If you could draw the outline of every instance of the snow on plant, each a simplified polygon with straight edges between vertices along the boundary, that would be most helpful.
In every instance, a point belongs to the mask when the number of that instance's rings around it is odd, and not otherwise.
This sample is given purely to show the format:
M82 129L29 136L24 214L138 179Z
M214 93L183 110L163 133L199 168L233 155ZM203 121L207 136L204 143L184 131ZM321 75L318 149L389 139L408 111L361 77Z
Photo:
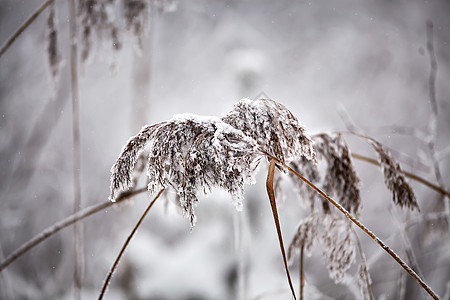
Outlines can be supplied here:
M144 126L139 133L128 141L111 170L111 194L110 199L114 201L118 190L132 187L131 176L140 153L146 148L149 149L147 173L149 179L148 190L153 193L162 188L172 187L178 194L181 207L193 227L196 220L194 209L201 192L207 192L214 187L222 188L231 194L234 204L239 211L242 207L244 184L252 184L260 162L264 156L274 157L283 162L303 158L315 160L315 155L311 139L305 134L305 130L294 116L283 106L271 100L256 100L242 99L231 112L221 119L216 117L204 117L191 114L176 115L170 120L153 125ZM272 123L277 125L271 127Z
M286 273L292 296L296 298L287 263L275 199L274 183L275 167L301 179L304 184L297 187L304 192L305 184L314 190L307 193L311 206L311 215L300 224L289 249L288 256L292 260L293 254L304 251L304 247L309 254L314 244L320 242L330 277L339 283L355 259L357 239L350 222L330 208L330 204L334 206L348 219L354 223L382 247L434 298L438 298L428 285L389 247L358 220L354 215L359 215L360 206L359 180L351 161L351 153L340 135L334 136L323 134L316 136L317 146L315 152L312 139L308 136L296 117L284 106L272 100L266 99L253 100L243 99L236 104L231 111L222 118L197 116L192 114L175 115L171 120L143 127L139 133L128 141L111 170L111 201L115 201L119 190L125 190L133 186L132 174L140 154L145 150L148 155L147 166L148 190L153 193L159 192L147 209L125 243L106 279L99 300L103 297L110 279L127 244L148 211L164 189L174 188L184 213L193 227L196 221L195 210L200 192L206 193L216 187L224 189L230 194L237 209L242 209L244 184L252 184L262 158L266 158L270 162L266 184ZM387 186L394 194L394 202L402 207L417 208L417 202L398 164L382 145L372 139L363 137L371 143L380 157L380 164L383 168ZM370 294L370 278L362 251L360 247L363 270L361 290L365 299ZM316 150L320 159L327 163L324 177L320 176L317 164ZM322 213L315 213L314 201L316 194L321 195ZM301 170L316 183L322 182L325 192L300 174ZM327 193L337 197L339 202L331 198ZM302 279L300 294L302 299Z

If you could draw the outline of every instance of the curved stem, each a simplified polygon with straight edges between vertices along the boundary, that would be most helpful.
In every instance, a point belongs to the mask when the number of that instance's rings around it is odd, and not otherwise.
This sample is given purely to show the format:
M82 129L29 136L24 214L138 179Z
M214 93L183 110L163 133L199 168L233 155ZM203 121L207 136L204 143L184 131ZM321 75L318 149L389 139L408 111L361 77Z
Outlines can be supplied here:
M276 203L274 190L273 185L273 181L276 161L272 158L270 162L268 174L266 182L266 186L271 206L274 219L278 237L281 252L288 281L291 291L293 298L296 300L295 292L293 286L288 267L286 255L283 241L281 231Z
M147 191L148 190L145 188L123 192L116 198L116 202L112 202L108 200L102 203L97 204L86 208L82 210L75 214L71 215L57 223L45 229L40 233L25 243L23 244L12 253L6 257L6 259L0 263L0 272L6 268L10 264L37 245L46 239L62 229L71 225L85 218L110 206L114 205L123 201L137 194Z
M4 44L1 48L0 51L0 57L3 55L14 42L25 30L48 6L54 2L54 0L47 0L23 23L17 30Z
M135 226L122 247L116 259L107 275L98 299L100 300L103 299L110 281L118 265L120 260L124 253L126 248L130 242L135 233L149 211L153 205L162 193L165 190L163 189L159 191L159 192L151 202L146 209Z

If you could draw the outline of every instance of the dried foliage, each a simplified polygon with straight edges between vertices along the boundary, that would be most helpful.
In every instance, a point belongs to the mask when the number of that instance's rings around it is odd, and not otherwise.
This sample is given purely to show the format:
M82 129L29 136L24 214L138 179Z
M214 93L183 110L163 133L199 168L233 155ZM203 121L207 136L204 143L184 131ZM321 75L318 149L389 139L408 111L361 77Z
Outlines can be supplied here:
M333 136L326 134L321 134L317 136L316 145L316 150L320 158L327 162L327 166L323 182L324 189L328 194L337 198L339 202L345 209L358 216L360 210L361 202L359 187L359 179L352 163L349 150L341 135Z
M292 169L301 174L313 183L313 184L317 185L321 182L321 178L317 164L310 160L308 160L303 157L300 160L291 162L290 165ZM300 200L305 204L310 206L310 211L314 211L315 198L318 198L317 192L312 189L302 181L297 178L291 171L289 175L299 195ZM321 199L323 204L323 209L328 212L329 206L327 199Z
M141 0L129 0L123 2L123 16L125 20L127 28L130 31L137 37L139 46L142 47L142 36L144 32L145 25L147 21L148 12L148 8L147 1Z
M351 223L346 219L341 216L330 214L326 214L323 219L323 227L321 239L323 255L325 259L325 263L331 278L337 283L342 282L344 274L355 260L356 254L356 245L351 227Z
M282 163L288 163L304 156L306 159L316 161L316 157L311 138L305 134L305 130L300 124L297 118L283 105L272 100L266 99L253 100L247 99L243 99L234 106L233 108L222 120L236 128L242 130L243 133L255 140L264 152L271 156L276 158Z
M301 221L291 242L288 249L288 259L292 262L294 256L299 253L303 246L308 256L311 255L313 247L317 245L321 248L327 269L331 278L337 283L342 281L344 274L355 260L356 248L354 233L351 229L351 223L342 216L331 213L313 213Z
M61 53L58 44L58 31L55 25L55 11L54 4L51 4L49 14L47 21L48 32L47 35L47 51L48 61L51 73L53 80L57 80L56 79L59 73L60 64L62 60Z
M293 257L300 252L301 248L304 247L304 250L309 257L312 253L312 248L316 243L319 235L320 215L313 213L301 221L297 228L296 232L289 246L287 256L289 261L292 263Z
M379 162L384 175L385 183L387 187L393 194L393 199L394 203L402 207L406 207L412 210L416 209L419 210L419 206L416 199L415 195L410 185L409 185L399 164L392 156L388 150L380 143L373 140L368 140L373 147L377 153L379 157Z
M199 191L206 193L213 187L219 187L230 193L237 208L241 210L244 184L252 184L261 158L269 153L281 161L287 159L316 159L311 140L293 115L283 106L271 100L250 101L245 99L239 102L230 113L221 119L216 117L202 117L191 114L176 115L171 120L142 128L140 132L128 141L118 159L111 169L111 201L115 198L117 191L132 187L132 173L139 155L145 148L149 148L149 157L147 165L147 171L149 179L148 190L154 192L162 188L173 187L178 194L181 207L193 226L196 220L194 209L199 197ZM277 133L269 125L274 119L283 130ZM251 119L238 120L240 113L250 112ZM289 146L292 150L283 150ZM268 142L263 141L269 136Z
M109 37L111 39L112 47L115 51L121 49L121 43L118 36L119 30L117 26L113 23L114 18L112 14L114 10L115 0L79 0L78 4L79 14L81 20L82 30L81 35L82 47L81 58L84 63L87 60L91 52L93 36L94 34L99 38Z

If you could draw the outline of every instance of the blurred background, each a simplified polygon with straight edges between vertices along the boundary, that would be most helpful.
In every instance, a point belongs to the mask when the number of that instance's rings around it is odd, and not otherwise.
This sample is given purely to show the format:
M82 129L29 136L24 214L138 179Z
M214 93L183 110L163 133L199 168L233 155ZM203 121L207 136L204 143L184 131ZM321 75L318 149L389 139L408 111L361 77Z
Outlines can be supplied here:
M352 129L374 137L390 148L404 169L442 186L449 186L450 144L450 1L288 1L250 0L120 1L77 1L81 173L81 206L85 207L106 201L109 194L110 169L126 141L144 125L166 120L179 113L222 116L241 98L270 98L286 105L311 134ZM26 29L0 58L0 260L45 228L71 214L73 210L73 154L70 68L69 9L66 1L55 0L53 26L49 25L49 7ZM156 203L130 244L112 281L105 299L290 299L269 202L265 190L266 166L262 166L255 185L246 187L244 212L236 212L228 194L216 191L201 200L197 208L198 221L192 232L187 220L182 217L170 192ZM394 207L378 167L354 160L361 182L363 205L361 220L409 262L415 259L426 282L444 299L450 297L450 240L447 219L433 219L432 214L445 212L446 197L419 183L411 181L422 211L410 213ZM69 227L56 234L21 257L0 274L0 299L74 299L74 228ZM153 196L140 194L125 204L102 211L84 220L82 299L97 298L105 277L124 241ZM368 262L375 299L422 299L426 297L417 284L376 244L358 231ZM305 259L307 299L360 299L356 264L350 269L343 283L335 284L328 276L320 248L316 247L312 256ZM4 45L7 40L44 1L0 0L0 44ZM290 242L298 224L309 212L287 179L279 209L285 244ZM369 146L357 138L345 137L352 152L375 157ZM57 32L57 51L49 52L50 32ZM299 286L298 263L291 268L295 286ZM95 9L106 11L107 21L95 14Z

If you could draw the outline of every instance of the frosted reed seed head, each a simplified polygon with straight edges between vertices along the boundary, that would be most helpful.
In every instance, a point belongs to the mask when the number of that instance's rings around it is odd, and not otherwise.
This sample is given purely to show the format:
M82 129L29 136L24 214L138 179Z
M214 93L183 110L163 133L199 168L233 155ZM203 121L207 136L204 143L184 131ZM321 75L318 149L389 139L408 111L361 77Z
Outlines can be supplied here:
M54 81L57 78L59 71L62 59L60 51L58 47L58 33L57 28L55 25L55 15L54 2L50 7L49 15L47 21L48 32L47 37L47 51L48 61L52 76Z
M194 209L201 191L207 193L212 187L219 187L230 193L237 210L241 209L244 185L253 183L255 174L260 161L263 156L254 140L246 136L240 131L225 123L216 117L202 117L191 114L175 115L171 120L143 128L136 136L130 139L112 169L111 186L111 199L114 199L117 190L130 187L132 183L131 174L140 152L145 148L149 149L149 156L147 166L147 174L149 178L148 188L150 192L155 192L161 188L173 187L179 196L181 207L193 226L196 220Z
M313 213L301 221L297 228L296 232L289 246L287 256L288 261L292 263L294 255L299 253L299 252L303 245L306 254L309 256L312 254L312 248L316 243L319 230L318 227L320 223L319 216L318 214Z
M102 41L106 37L110 39L113 50L119 50L121 47L121 43L119 39L119 31L114 21L115 1L111 0L80 0L78 6L78 15L81 20L81 61L86 62L91 53L92 43L95 37Z
M325 260L325 264L328 270L330 278L331 278L337 283L342 282L345 272L350 268L352 263L355 261L356 253L356 245L351 227L351 223L346 219L339 215L329 214L325 214L322 223L323 228L321 238L323 256Z
M294 160L304 157L310 160L317 161L313 147L313 143L310 137L306 135L305 129L301 126L298 120L286 107L279 103L272 100L266 99L253 100L247 99L242 99L233 108L229 113L222 118L223 121L240 130L246 135L254 139L262 150L268 154L276 158L283 163L288 163Z
M155 129L162 124L158 124L144 126L137 135L129 139L129 140L123 148L117 160L111 169L111 184L110 189L111 193L109 199L114 202L117 195L118 191L127 189L132 187L132 174L137 160L146 147L147 143L152 139L152 135Z
M393 199L394 203L402 207L406 207L412 210L416 209L419 210L419 206L412 188L408 183L399 164L393 157L389 151L380 143L373 140L368 140L378 154L380 166L383 172L386 186L393 194Z
M302 159L291 162L290 165L292 169L306 178L312 183L316 185L320 183L321 179L317 164L312 161L302 157ZM298 177L293 173L289 171L289 176L295 188L300 195L300 199L305 205L309 204L311 211L314 211L315 198L319 198L317 192L309 187L304 181L298 179ZM323 199L324 206L328 206L328 201L325 199Z
M148 9L147 4L148 1L142 0L128 0L123 2L123 16L125 20L127 29L133 33L138 40L138 44L141 49L142 46L142 36L144 32L145 26L147 22Z
M322 134L317 136L316 145L316 150L318 153L320 158L327 162L327 166L323 181L323 185L326 192L331 195L335 195L339 199L339 203L348 211L357 215L359 214L361 204L361 200L359 188L360 181L354 168L351 158L350 150L341 135L332 136L327 134Z

